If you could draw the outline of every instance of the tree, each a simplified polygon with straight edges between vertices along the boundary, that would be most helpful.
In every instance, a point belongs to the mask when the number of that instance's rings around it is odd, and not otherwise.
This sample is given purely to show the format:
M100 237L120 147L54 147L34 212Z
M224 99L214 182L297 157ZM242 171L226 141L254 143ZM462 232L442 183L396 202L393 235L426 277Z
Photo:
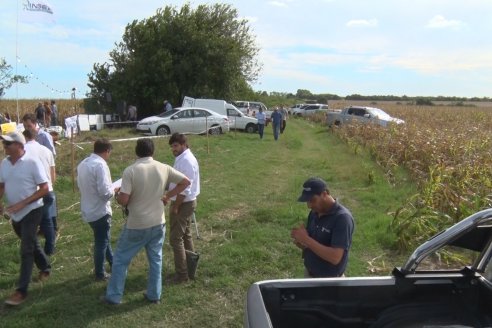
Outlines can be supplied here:
M5 90L9 89L14 83L26 83L28 82L27 77L19 75L12 75L12 69L11 65L7 64L6 60L4 58L0 58L0 98L5 94Z
M89 76L90 95L98 99L102 103L106 102L106 93L110 92L113 99L126 100L139 106L139 114L144 115L152 114L161 109L163 100L168 99L175 105L180 103L185 95L197 98L203 97L225 99L233 99L235 95L247 91L246 85L255 81L261 68L256 59L258 51L246 20L238 18L237 10L226 4L200 5L194 10L189 4L185 4L179 11L175 7L167 6L162 9L158 9L155 15L141 21L136 20L127 25L122 39L110 53L110 63L94 64L93 69Z

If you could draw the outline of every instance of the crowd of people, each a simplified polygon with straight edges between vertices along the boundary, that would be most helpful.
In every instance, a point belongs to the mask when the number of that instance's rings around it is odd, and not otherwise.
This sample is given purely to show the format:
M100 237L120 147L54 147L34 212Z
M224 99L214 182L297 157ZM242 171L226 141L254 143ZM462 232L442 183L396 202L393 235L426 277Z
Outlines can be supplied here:
M259 107L258 112L253 112L253 116L258 120L257 126L257 130L261 140L263 139L265 126L270 122L272 123L273 135L275 141L278 141L280 134L284 133L286 127L289 114L286 108L282 105L281 107L276 106L268 119L265 112L264 112L262 107Z
M194 278L199 255L195 250L190 229L197 205L197 198L200 193L200 173L198 161L189 148L187 136L175 132L169 139L169 145L175 160L173 167L154 160L154 144L151 138L141 138L137 140L135 150L137 159L123 171L122 180L113 183L108 163L112 149L111 141L103 138L96 140L93 145L93 152L77 166L77 182L80 192L81 219L89 225L93 233L94 281L107 281L106 293L100 298L106 304L116 305L122 302L129 265L139 251L145 249L149 265L146 291L142 296L150 303L157 304L161 300L163 247L166 229L165 207L169 204L170 245L172 246L175 274L169 277L169 282L177 284L184 283ZM56 251L57 222L56 197L53 186L56 179L55 160L56 153L52 137L42 129L37 114L25 114L22 120L25 128L24 133L14 132L1 136L6 156L0 164L0 198L6 196L6 208L0 202L0 208L11 220L13 229L20 240L21 261L19 278L16 290L4 303L14 306L26 301L34 265L39 269L37 279L42 282L51 276L50 256ZM292 229L291 237L295 245L302 250L306 278L339 277L344 275L354 229L354 220L351 213L332 196L325 181L314 176L304 182L298 202L305 202L310 210L306 223ZM111 225L112 213L111 202L112 198L125 209L126 222L119 237L114 252L111 244ZM271 116L275 141L285 129L287 116L282 109L275 108ZM260 108L257 115L259 135L262 139L266 117ZM39 229L46 241L43 248L37 237Z
M58 124L58 111L55 99L50 102L47 101L41 102L40 101L34 111L38 124L44 127L57 126Z
M93 146L93 153L82 161L77 168L77 181L81 197L80 201L82 218L91 227L94 239L93 256L95 281L108 281L107 289L102 301L108 304L119 304L122 300L128 267L132 259L141 249L145 249L149 264L148 283L144 297L151 303L160 303L162 284L162 251L166 230L165 205L170 205L170 243L173 249L176 274L168 278L171 283L184 283L194 278L199 255L195 252L190 229L200 191L200 178L198 162L189 148L186 135L175 133L169 140L169 146L175 158L174 168L153 159L154 144L151 138L138 138L135 149L136 161L124 170L120 185L113 184L108 164L112 147L108 139L97 139ZM37 280L44 281L51 276L50 256L56 251L56 200L52 185L56 179L53 142L51 136L41 129L34 114L26 114L23 118L25 129L24 133L16 132L1 136L6 156L0 166L0 199L5 193L7 204L5 208L0 202L1 209L11 220L13 228L21 241L21 264L19 280L16 290L4 303L14 306L23 303L27 297L34 265L39 269ZM126 222L117 243L114 253L111 244L112 197L126 209ZM42 248L37 236L39 227L45 238L45 244ZM107 262L108 270L104 267Z

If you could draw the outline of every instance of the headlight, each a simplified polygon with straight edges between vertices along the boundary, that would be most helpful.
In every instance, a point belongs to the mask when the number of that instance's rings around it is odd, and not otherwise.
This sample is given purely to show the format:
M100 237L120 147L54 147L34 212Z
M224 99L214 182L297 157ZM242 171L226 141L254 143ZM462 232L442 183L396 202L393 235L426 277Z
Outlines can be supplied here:
M137 125L152 125L158 122L159 121L149 121L147 122L142 122Z

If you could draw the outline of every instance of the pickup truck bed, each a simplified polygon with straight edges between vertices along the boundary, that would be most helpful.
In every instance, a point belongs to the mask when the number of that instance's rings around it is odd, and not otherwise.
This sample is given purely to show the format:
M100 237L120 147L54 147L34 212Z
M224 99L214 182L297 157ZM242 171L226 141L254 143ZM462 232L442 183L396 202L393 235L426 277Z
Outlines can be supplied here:
M418 275L412 278L399 279L392 277L387 277L372 279L349 278L342 280L330 279L300 280L263 282L252 287L248 293L248 297L257 298L259 292L269 318L253 317L248 319L251 327L280 327L284 328L297 327L309 328L334 327L360 328L405 327L427 327L431 325L443 327L460 325L466 327L492 327L492 310L490 306L492 299L492 290L490 284L479 276L458 274L441 274L437 275Z
M304 279L292 279L261 281L250 285L247 295L244 323L246 328L296 327L309 328L340 327L346 328L427 327L492 327L492 208L476 213L450 227L427 241L417 248L402 267L394 269L391 276L371 277ZM449 251L454 249L460 254L468 254L470 265L460 265L455 269L416 269L443 249Z

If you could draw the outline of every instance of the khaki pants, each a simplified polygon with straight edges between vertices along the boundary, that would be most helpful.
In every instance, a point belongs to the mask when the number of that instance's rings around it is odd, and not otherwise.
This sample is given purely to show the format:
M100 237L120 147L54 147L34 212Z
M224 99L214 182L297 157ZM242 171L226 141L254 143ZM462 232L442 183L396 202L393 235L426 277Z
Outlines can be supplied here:
M194 252L194 247L190 228L192 216L196 208L196 200L182 203L177 214L170 213L170 244L173 249L175 269L176 274L179 278L188 279L188 271L187 267L186 254L185 250ZM175 203L172 201L171 206Z

